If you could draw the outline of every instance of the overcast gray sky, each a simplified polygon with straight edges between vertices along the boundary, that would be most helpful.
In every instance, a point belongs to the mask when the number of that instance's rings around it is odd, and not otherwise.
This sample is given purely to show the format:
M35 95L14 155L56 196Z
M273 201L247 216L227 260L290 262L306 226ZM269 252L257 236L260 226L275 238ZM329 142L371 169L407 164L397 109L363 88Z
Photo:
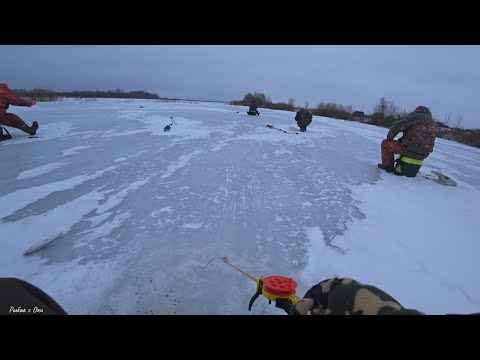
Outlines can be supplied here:
M0 82L5 82L12 88L28 89L42 87L60 91L85 90L143 90L156 93L160 96L225 101L242 99L245 93L259 91L277 101L287 102L292 97L298 105L304 105L307 100L311 108L323 100L353 107L370 114L379 98L384 96L402 109L411 111L418 105L428 106L435 117L441 121L448 112L453 117L462 115L464 128L480 128L479 100L480 80L480 46L384 46L290 45L281 46L265 45L243 46L236 45L216 46L195 45L191 46L136 45L114 46L95 45L91 46L70 45L42 46L0 46Z

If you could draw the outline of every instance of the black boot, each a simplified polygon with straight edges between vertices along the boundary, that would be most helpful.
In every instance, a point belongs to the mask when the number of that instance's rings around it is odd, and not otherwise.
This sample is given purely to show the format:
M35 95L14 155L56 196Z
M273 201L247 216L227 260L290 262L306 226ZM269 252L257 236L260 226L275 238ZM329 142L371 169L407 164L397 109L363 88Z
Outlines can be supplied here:
M6 129L4 129L0 124L0 142L4 140L12 139L12 137L8 132ZM5 130L6 133L2 132Z
M377 164L377 167L384 170L388 172L394 172L394 168L393 167L389 168L391 167L387 167L381 164Z
M38 128L39 127L37 122L35 121L34 120L31 127L25 124L20 130L21 130L27 133L32 136L34 136L35 135Z

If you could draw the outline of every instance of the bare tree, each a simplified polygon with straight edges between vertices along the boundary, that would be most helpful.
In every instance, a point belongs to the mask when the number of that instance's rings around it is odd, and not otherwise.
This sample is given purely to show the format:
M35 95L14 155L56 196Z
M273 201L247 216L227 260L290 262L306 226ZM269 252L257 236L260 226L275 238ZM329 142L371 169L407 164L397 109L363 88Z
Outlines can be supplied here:
M397 117L400 118L404 118L409 114L407 110L405 109L401 110L400 112L400 109L397 113Z
M305 109L308 110L309 106L309 105L308 101L305 101Z
M444 124L449 127L450 127L450 123L452 122L451 114L449 113L445 115L444 118L443 124Z
M336 103L330 102L324 103L326 102L321 102L317 106L312 113L315 115L328 117L347 120L352 120L353 106L349 105L350 106L337 105Z
M295 102L293 98L290 98L288 101L288 105L292 107L295 107Z
M395 117L399 111L399 108L395 105L393 101L388 101L385 97L381 97L379 101L375 106L374 109L374 113L379 113L383 115L385 117Z
M462 126L463 116L459 114L456 118L454 122L454 128L458 129L462 129L463 128Z
M388 102L386 98L382 96L379 101L375 106L373 110L374 113L380 113L385 117L387 113L388 103Z
M386 116L389 117L395 117L399 111L399 108L395 105L393 101L389 102L387 100L387 111Z
M462 126L463 116L459 114L454 119L450 113L449 113L444 116L444 119L443 124L447 126L450 129L446 129L443 133L443 138L449 140L455 140L456 136L461 132L462 128Z

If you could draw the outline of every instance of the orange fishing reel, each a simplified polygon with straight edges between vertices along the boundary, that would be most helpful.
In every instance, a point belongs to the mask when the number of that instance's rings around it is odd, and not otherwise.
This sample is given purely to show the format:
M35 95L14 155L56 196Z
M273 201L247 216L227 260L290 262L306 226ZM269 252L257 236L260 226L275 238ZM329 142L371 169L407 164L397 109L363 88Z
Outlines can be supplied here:
M256 292L250 300L248 308L250 312L253 304L258 297L262 295L269 300L269 305L274 300L276 307L283 309L288 313L292 305L296 304L300 299L295 296L296 292L297 284L293 279L281 276L270 276L266 278L262 276L258 279L247 273L229 262L227 257L222 257L223 262L246 276L257 284ZM209 263L213 260L212 258Z
M264 278L262 275L257 282L257 291L250 300L248 308L250 312L253 304L258 297L262 295L269 300L269 305L274 300L276 307L281 308L288 313L291 306L300 300L295 296L297 284L293 279L281 276L271 276Z

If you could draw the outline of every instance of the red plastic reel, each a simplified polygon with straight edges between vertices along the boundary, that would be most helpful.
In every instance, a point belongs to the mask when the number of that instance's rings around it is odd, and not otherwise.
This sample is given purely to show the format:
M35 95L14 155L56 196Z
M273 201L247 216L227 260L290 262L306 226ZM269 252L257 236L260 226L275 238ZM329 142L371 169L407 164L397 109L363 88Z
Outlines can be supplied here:
M265 291L269 294L276 296L283 297L287 297L295 294L296 292L297 283L291 278L280 276L270 276L263 279L263 287Z

